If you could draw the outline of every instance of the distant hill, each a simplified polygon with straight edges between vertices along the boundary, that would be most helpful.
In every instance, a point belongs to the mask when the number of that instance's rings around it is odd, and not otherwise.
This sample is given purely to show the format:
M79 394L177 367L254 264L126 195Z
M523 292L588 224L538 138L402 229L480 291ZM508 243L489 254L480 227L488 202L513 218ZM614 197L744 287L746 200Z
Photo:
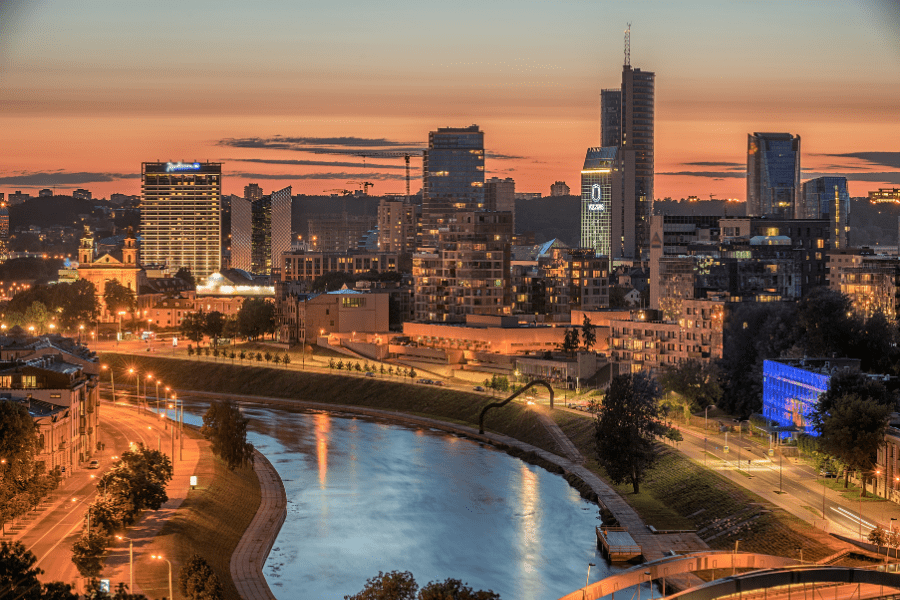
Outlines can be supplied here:
M47 227L58 226L76 226L80 223L79 214L91 214L98 201L77 199L68 196L60 195L49 197L39 197L30 199L21 204L9 207L10 227L33 226Z
M580 196L574 196L570 195L527 200L516 200L516 226L517 232L535 231L535 240L539 243L557 238L570 246L578 246L580 242Z

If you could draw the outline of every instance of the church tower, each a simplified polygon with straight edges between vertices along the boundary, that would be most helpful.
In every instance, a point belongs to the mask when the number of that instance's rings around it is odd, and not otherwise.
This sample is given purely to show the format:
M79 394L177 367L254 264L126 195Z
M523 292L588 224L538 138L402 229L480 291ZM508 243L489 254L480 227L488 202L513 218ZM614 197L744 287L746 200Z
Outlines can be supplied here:
M133 233L133 228L129 227L125 238L122 252L123 256L123 264L132 266L137 265L137 251L138 253L135 237Z
M78 256L79 266L85 266L90 265L94 260L94 238L89 226L86 225L84 234L80 242Z

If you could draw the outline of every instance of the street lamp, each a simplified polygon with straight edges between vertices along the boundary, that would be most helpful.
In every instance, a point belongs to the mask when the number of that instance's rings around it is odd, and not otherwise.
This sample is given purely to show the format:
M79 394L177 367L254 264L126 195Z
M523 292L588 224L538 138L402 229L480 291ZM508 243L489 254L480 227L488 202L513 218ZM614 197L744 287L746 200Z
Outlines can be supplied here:
M128 540L129 544L129 559L130 563L129 586L129 593L134 593L133 590L133 542L132 538L126 536L118 535L115 537L120 540ZM170 595L171 597L171 590Z
M732 576L734 576L736 572L736 554L737 554L740 541L743 541L740 539L735 539L735 544L733 556L733 569Z
M108 365L101 365L102 370L109 370L111 379L112 398L112 402L115 403L115 399L114 376L114 370Z
M160 555L151 555L151 558L159 560L165 560L168 565L168 575L169 595L169 599L173 598L172 575L172 567L171 562L167 559Z
M82 336L84 328L84 326L85 325L81 324L79 326L79 344L81 344L82 340Z
M596 566L594 563L590 563L589 561L588 567L586 583L586 588L589 584L589 580L591 567Z
M708 411L710 407L716 408L714 404L713 404L706 406L705 413L705 430L708 430Z

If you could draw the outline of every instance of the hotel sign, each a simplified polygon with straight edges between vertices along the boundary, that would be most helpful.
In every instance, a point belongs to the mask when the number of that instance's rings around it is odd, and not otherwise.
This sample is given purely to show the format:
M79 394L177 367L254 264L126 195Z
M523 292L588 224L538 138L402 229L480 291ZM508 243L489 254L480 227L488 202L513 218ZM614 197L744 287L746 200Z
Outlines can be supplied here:
M189 163L178 162L176 163L168 162L166 168L166 172L196 171L200 171L201 165L199 162Z
M601 186L598 184L593 184L591 191L591 202L588 206L588 211L601 211L605 208L602 202L600 202L601 196Z

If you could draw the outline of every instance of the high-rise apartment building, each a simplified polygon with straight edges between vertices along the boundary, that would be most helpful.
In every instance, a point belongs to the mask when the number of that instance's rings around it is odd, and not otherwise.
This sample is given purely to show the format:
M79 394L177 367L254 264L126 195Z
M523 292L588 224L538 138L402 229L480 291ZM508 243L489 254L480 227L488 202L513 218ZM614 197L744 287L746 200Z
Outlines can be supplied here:
M849 224L850 200L846 177L823 176L803 183L801 199L802 207L798 216L805 219L829 219L831 223L831 231L830 235L833 249L840 249L847 248L849 244Z
M551 185L551 191L550 196L552 197L567 196L571 194L570 188L565 182L561 181L557 181Z
M439 229L446 228L452 215L457 211L475 211L484 209L484 135L476 125L464 128L440 128L429 133L429 145L423 156L423 199L419 241L420 245L431 247L436 243Z
M800 214L801 185L800 180L800 137L787 133L748 133L746 216L765 216L770 215L788 219L795 218L803 218Z
M244 187L244 198L251 201L261 199L263 195L263 190L257 183L251 183Z
M869 201L872 203L891 202L896 203L900 203L900 189L896 188L880 188L876 191L870 191L868 194Z
M511 212L512 216L513 231L515 232L515 181L511 178L502 179L495 177L485 180L484 187L484 210L489 211Z
M622 114L621 110L622 98L622 94L620 89L603 89L601 92L601 147L618 146L621 144L621 128Z
M620 155L623 171L622 257L640 258L643 252L649 251L649 234L654 196L654 151L655 73L638 70L627 64L623 67L621 94L621 134Z
M180 162L154 163L144 162L142 166L141 230L141 253L145 264L164 264L174 271L183 267L189 269L198 281L221 269L221 163Z
M346 252L357 249L359 240L377 226L377 218L370 215L351 215L344 211L339 214L333 213L317 215L308 219L307 224L307 242L310 250L324 252Z
M621 195L621 177L616 165L617 147L588 148L581 174L581 247L590 249L597 255L609 257L611 253L613 232L612 216L615 205L613 198Z
M410 254L415 250L416 226L416 206L400 201L382 199L379 204L378 211L378 251L387 253L404 254Z
M291 249L291 209L292 199L290 186L269 195L261 195L261 190L255 183L245 187L245 198L236 197L232 199L231 244L231 267L245 270L253 274L268 275L274 271L282 268L281 257L283 253Z

